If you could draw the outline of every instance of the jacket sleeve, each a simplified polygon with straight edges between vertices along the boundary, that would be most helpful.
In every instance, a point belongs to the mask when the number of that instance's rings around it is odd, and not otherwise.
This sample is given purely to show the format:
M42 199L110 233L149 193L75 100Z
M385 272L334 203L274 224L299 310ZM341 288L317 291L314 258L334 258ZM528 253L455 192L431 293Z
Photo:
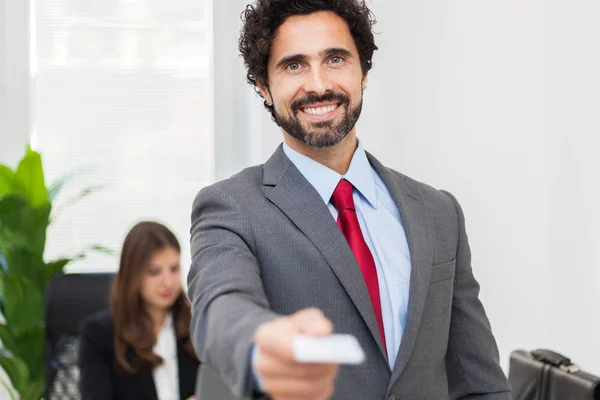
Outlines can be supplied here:
M113 384L111 376L111 372L112 366L110 361L98 340L98 334L99 330L92 321L83 323L80 335L79 354L80 384L81 400L105 400L113 398Z
M192 263L187 280L192 309L191 337L199 359L219 375L237 396L252 396L254 391L250 359L254 333L259 324L279 317L269 309L269 304L263 288L258 262L252 250L254 238L251 226L242 209L243 205L217 186L213 185L202 190L194 201L191 220L191 249Z

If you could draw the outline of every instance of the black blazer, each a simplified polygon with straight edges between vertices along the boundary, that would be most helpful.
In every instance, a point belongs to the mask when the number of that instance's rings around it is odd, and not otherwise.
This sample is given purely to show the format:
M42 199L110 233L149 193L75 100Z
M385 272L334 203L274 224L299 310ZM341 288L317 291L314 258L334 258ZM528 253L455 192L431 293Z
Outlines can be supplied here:
M85 320L82 325L80 337L79 363L80 371L80 388L82 400L129 400L133 399L148 400L157 400L157 394L151 368L146 368L134 375L128 374L117 364L115 356L112 315L106 311ZM180 399L185 400L194 394L195 384L199 362L185 351L182 342L178 341L177 348L179 372Z

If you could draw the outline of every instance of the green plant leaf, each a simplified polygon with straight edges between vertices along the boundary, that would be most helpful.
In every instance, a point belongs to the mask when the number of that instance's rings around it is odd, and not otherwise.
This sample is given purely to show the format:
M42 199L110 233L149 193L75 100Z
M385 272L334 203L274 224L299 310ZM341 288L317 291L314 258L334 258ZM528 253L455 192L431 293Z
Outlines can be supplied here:
M46 267L44 277L44 282L46 281L56 273L62 271L65 266L70 262L74 260L73 259L65 258L57 260L53 261L52 261L46 264Z
M53 275L58 272L62 271L66 265L74 261L84 259L87 255L84 253L82 253L70 258L65 258L52 261L47 263L44 277L44 281L46 281ZM92 251L100 253L111 256L117 255L115 251L109 248L97 244L89 247L88 251Z
M17 400L13 392L13 388L3 379L0 379L0 382L2 385L6 390L6 391L9 395L11 400Z
M48 202L48 195L47 188L45 183L41 157L40 154L30 149L28 149L25 156L20 162L15 174L15 182L23 188L30 205L35 208L39 207Z
M16 341L23 334L29 330L41 327L43 319L44 307L44 287L39 281L35 281L23 275L18 275L12 272L3 275L2 281L4 298L5 314L6 321L14 335Z
M40 375L40 377L28 383L23 392L21 396L21 400L40 400L44 393L45 388L45 384L44 377Z
M16 343L16 351L13 353L18 355L25 363L28 369L30 375L30 379L37 379L39 376L44 374L45 346L45 330L43 326L39 326L27 330L18 336L15 341Z
M116 255L116 252L112 249L96 244L90 247L90 250L112 256Z
M75 170L71 172L66 174L56 181L51 184L48 189L48 198L50 202L53 202L60 191L65 184L67 182L72 179L75 174Z
M80 192L76 195L67 200L65 203L60 205L53 216L52 221L56 221L63 212L67 209L75 204L79 201L93 193L94 193L104 188L101 184L96 186L90 186L85 188Z
M16 348L16 344L14 336L8 326L3 324L0 324L0 339L2 342L3 347L12 353L15 353Z
M22 248L35 254L41 258L44 252L46 237L46 231L49 224L49 217L51 210L51 204L47 203L37 208L33 208L24 198L18 195L11 195L0 198L0 249L3 253L9 268L16 262L11 253L11 248Z
M44 264L42 256L27 249L23 248L12 248L7 254L9 267L8 272L3 274L4 276L9 275L18 276L26 281L29 286L24 289L28 290L33 289L33 285L42 286L43 281L42 281L44 270ZM4 285L3 287L4 296L9 296Z
M10 194L13 193L14 183L14 173L11 169L4 165L0 165L0 195Z
M88 248L88 252L89 251L100 253L111 256L114 256L118 254L114 251L115 250L97 244L93 245L92 245ZM86 257L86 253L81 253L71 259L71 261L80 260L78 259L83 259Z
M48 188L48 201L53 202L60 191L65 182L58 182L60 183L54 184Z
M0 251L3 247L6 252L10 252L13 248L24 248L34 252L34 248L26 236L21 232L10 230L7 228L3 228L5 229L0 229ZM7 265L5 269L8 270L8 266ZM4 264L6 261L4 258Z
M78 169L67 173L60 178L56 181L51 184L48 189L48 197L50 202L54 201L64 185L69 181L73 179L77 175L82 175L92 169L88 167L80 167L76 168Z
M5 370L7 374L10 379L13 386L17 392L22 393L29 380L29 372L26 365L24 361L19 358L15 356L11 355L0 354L0 366Z
M94 186L89 186L84 188L75 198L75 200L79 200L92 194L100 190L104 189L105 186L101 185L96 185Z

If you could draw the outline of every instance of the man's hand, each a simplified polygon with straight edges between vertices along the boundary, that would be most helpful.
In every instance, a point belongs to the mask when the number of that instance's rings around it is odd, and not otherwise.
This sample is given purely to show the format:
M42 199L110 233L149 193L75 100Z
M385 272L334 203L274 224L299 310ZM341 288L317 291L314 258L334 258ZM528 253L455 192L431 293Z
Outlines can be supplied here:
M303 310L289 316L279 318L259 326L255 334L254 340L258 353L253 362L254 371L262 376L262 390L276 400L294 399L321 400L329 399L334 393L334 382L338 369L338 365L326 364L308 364L296 362L293 357L292 344L295 334L305 334L317 336L327 336L333 332L333 324L317 309L312 308Z

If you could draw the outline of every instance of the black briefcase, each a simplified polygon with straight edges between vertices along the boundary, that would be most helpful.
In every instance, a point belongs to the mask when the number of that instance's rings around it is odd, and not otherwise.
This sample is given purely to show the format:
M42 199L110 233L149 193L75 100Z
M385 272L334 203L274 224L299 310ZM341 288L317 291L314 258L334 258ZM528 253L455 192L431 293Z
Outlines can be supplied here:
M510 362L509 381L511 385L514 400L600 400L600 377L584 372L568 358L553 351L540 349L534 351L516 350L511 353Z

